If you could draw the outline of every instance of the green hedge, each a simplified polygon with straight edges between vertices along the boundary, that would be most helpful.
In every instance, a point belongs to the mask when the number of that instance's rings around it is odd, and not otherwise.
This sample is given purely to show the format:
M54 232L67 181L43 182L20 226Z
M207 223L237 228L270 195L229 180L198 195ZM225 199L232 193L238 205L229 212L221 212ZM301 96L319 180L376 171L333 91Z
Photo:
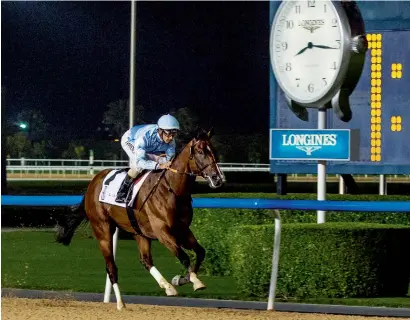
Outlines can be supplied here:
M229 239L226 235L232 227L240 225L261 224L272 223L275 218L262 210L220 209L194 209L194 220L191 228L197 239L206 250L206 258L201 268L201 273L209 275L230 275L229 251Z
M228 240L226 235L233 226L246 225L273 224L274 220L271 210L221 209L194 209L194 216L192 229L199 241L207 250L206 258L203 266L201 269L205 274L212 275L229 275L231 271L228 257L229 253ZM410 213L382 212L336 212L328 211L326 217L326 222L359 222L410 225ZM281 218L283 223L316 223L317 219L317 211L288 210L281 210ZM297 195L279 196L272 194L250 194L242 193L233 195L221 194L216 194L212 197L264 198L278 199L301 200L315 199L315 195ZM334 195L327 197L331 200L350 200L377 201L381 199L385 201L401 201L410 200L409 197L397 196L382 196L374 195L370 196ZM210 195L197 195L197 197L211 197Z
M278 280L277 295L284 297L365 297L388 296L405 296L408 290L410 271L410 264L408 260L408 253L410 246L410 227L374 224L352 223L328 223L324 224L288 224L283 226ZM270 278L274 228L271 224L257 226L243 226L232 228L228 235L230 247L230 260L233 275L237 282L239 289L251 296L267 297Z

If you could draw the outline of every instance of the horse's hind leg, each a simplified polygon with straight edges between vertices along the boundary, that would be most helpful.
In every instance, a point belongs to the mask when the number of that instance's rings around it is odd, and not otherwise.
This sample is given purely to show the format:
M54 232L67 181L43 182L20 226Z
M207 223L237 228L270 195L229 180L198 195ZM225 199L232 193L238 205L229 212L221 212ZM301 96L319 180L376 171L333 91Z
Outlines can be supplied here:
M116 297L117 305L117 309L120 310L125 307L125 305L122 300L122 299L118 285L118 270L114 260L113 251L113 235L115 231L116 225L107 217L106 219L97 221L93 219L90 219L94 233L96 237L99 242L99 246L104 257L106 264L106 270L113 287L114 292Z
M140 254L140 260L144 267L148 270L158 283L161 288L165 289L167 296L173 296L177 295L177 291L160 273L154 265L153 267L153 262L151 252L151 240L139 235L135 235L134 238L137 242Z
M196 258L195 264L193 268L188 268L188 273L183 277L178 275L173 278L172 284L177 285L183 285L189 282L193 282L193 287L195 291L205 289L206 287L202 282L202 281L198 279L197 274L202 263L205 257L205 250L198 242L194 235L190 229L189 229L184 232L185 237L183 239L181 238L182 247L188 250L192 250L195 252Z

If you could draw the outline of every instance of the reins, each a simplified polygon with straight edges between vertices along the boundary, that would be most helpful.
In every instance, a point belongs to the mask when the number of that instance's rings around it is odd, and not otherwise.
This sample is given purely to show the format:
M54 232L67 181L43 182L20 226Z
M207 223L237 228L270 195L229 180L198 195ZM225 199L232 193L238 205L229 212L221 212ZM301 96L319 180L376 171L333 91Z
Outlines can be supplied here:
M189 162L193 161L195 167L197 168L196 173L194 172L181 172L177 170L170 167L167 168L167 170L177 174L183 174L193 176L201 176L204 170L208 167L216 163L215 159L210 163L199 169L195 161L194 162L193 159L194 153L192 152L193 148L199 141L198 141L196 142L190 146L190 151ZM190 168L192 169L193 166L189 165Z
M173 173L178 174L187 175L191 177L201 176L203 171L208 167L217 162L214 160L210 163L200 169L198 169L198 167L196 163L193 159L194 154L192 152L193 147L194 147L197 142L196 143L191 145L190 148L190 154L188 162L189 167L191 168L190 162L193 161L195 166L197 170L197 172L182 172L172 168L171 167L173 163L176 158L172 159L172 161L170 167L164 169L154 185L142 203L138 210L138 212L140 211L154 191L155 191L161 180L165 175L166 172L169 171ZM168 190L171 192L175 193L172 188L168 180L165 178L166 182L168 185Z
M165 170L164 168L161 174L158 178L156 182L153 186L148 194L142 203L138 210L138 212L141 210L149 198L156 189L158 187L160 180L164 177L167 170L172 170L178 173L179 173L177 170L169 168L166 168ZM169 186L168 190L172 190L170 186L168 180L167 182ZM172 159L171 166L175 159L176 158Z
M212 165L212 164L216 164L216 161L212 161L212 162L208 164L200 169L198 169L197 173L191 172L182 172L172 168L167 168L164 170L168 170L172 172L173 173L179 174L183 174L191 176L201 176L203 171L208 167Z
M171 168L167 168L163 170L168 170L172 172L173 173L179 174L183 174L191 176L197 176L201 174L197 174L192 172L181 172L175 169Z
M138 210L138 212L140 211L145 204L146 202L154 191L155 191L160 181L165 174L166 170L163 170L163 171L152 188L151 189L147 196L144 200L142 204Z

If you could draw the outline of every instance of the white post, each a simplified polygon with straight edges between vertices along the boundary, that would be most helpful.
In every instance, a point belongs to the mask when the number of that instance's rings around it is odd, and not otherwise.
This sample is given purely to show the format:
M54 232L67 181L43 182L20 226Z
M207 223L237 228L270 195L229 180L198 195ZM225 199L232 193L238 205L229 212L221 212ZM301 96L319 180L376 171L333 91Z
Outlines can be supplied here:
M93 166L94 162L94 154L93 150L90 150L89 153L89 161L90 169L89 174L92 175L94 174L94 170L92 166Z
M129 107L129 127L131 128L134 124L134 118L135 110L134 106L135 98L135 60L136 26L136 0L131 0L131 16L130 39L130 84ZM105 292L104 297L104 302L107 303L110 301L110 297L112 286L107 273ZM118 229L117 227L113 237L113 250L114 260L116 253L117 249L118 235Z
M281 229L281 225L280 214L279 210L275 210L275 226L274 243L272 261L272 268L270 284L267 310L274 310L274 302L276 294L277 279L278 271L279 259L280 247Z
M317 168L318 172L317 177L317 198L320 202L320 200L326 200L326 161L319 159ZM318 129L326 129L326 108L322 108L318 110ZM317 223L325 223L325 211L319 210L317 212Z
M343 180L342 175L339 175L339 194L345 194L345 187L344 178Z
M385 175L380 175L379 178L379 195L387 195L387 180Z
M130 40L130 86L129 91L130 89L129 96L129 126L130 128L134 126L134 118L135 110L134 106L135 100L135 51L136 45L135 47L136 39L136 0L131 0L131 17Z
M107 273L105 290L104 297L104 303L108 303L110 302L110 298L112 287L112 285L108 275ZM113 249L114 261L116 256L118 237L118 228L116 228L116 230L113 236Z

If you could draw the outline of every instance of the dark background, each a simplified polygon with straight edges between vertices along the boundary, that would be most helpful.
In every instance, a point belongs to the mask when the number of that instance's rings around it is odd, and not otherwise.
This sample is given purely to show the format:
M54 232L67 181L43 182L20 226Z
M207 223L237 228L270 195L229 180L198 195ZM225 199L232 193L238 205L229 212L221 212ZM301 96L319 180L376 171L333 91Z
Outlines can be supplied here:
M189 107L201 117L203 126L214 125L220 132L241 134L258 133L268 134L269 42L269 2L190 2L137 2L137 52L136 77L137 103L145 107L147 121L155 121L162 114L178 108ZM85 138L93 135L101 122L108 103L120 99L129 99L129 85L130 17L131 6L129 2L72 2L68 1L44 2L3 2L1 3L2 43L2 86L6 91L6 117L12 117L25 108L41 110L54 129L69 139Z

